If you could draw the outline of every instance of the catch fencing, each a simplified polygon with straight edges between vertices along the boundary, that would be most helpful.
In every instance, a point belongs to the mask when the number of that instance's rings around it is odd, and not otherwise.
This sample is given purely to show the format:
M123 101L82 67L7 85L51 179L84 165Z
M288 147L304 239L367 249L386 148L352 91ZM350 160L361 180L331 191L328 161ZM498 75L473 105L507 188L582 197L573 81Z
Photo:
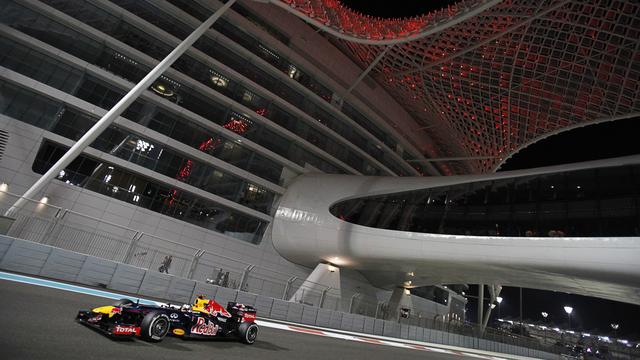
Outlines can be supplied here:
M114 287L119 290L165 298L170 297L172 285L180 289L180 278L196 282L195 288L179 299L187 303L196 292L206 293L215 288L218 295L226 294L221 301L242 299L253 304L259 300L271 304L265 313L276 319L293 321L343 329L355 330L381 335L446 344L452 344L472 348L523 355L550 358L550 354L567 353L566 348L552 344L546 344L538 339L491 328L481 329L473 324L465 324L458 321L443 321L444 317L422 317L419 313L388 322L389 308L385 302L370 302L359 292L347 299L341 297L339 291L289 274L211 252L66 209L30 199L19 209L10 208L20 196L0 191L0 229L11 238L23 239L44 245L89 256L84 263L94 263L112 269L113 273L104 276L103 284L97 274L91 285ZM120 270L141 281L137 285L113 283ZM83 282L88 275L79 273L84 270L79 266L75 278L62 278L66 280ZM162 291L146 290L150 284L166 282ZM637 358L635 352L626 351L618 358L625 359ZM344 319L350 319L349 326L344 325ZM66 253L65 259L73 258Z

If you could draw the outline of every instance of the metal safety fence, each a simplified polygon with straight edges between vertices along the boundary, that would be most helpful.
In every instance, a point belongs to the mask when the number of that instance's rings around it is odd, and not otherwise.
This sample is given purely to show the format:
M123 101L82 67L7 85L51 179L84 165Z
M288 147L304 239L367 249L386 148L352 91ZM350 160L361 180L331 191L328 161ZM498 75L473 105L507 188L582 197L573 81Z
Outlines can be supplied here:
M21 208L11 208L19 196L5 191L0 191L0 214L7 225L4 234L10 236L123 263L150 270L166 273L177 276L284 300L289 300L300 292L304 293L304 304L334 310L341 310L340 299L338 291L291 274L271 269L171 240L74 211L49 204L45 202L28 199Z
M345 299L338 289L334 289L285 273L170 240L134 229L39 201L28 199L25 205L18 209L10 207L20 196L0 190L0 232L9 236L122 263L153 271L161 272L222 287L246 292L271 298L295 302L318 308L360 315L377 319L389 319L388 303L372 301L358 292ZM481 348L480 341L513 345L558 354L569 353L570 349L558 343L548 343L534 336L524 336L502 329L486 328L482 329L475 324L453 321L443 316L426 317L419 313L397 318L398 324L441 331L444 341L449 341L443 337L461 336L471 339L470 347ZM611 358L630 359L640 358L637 350L611 348Z

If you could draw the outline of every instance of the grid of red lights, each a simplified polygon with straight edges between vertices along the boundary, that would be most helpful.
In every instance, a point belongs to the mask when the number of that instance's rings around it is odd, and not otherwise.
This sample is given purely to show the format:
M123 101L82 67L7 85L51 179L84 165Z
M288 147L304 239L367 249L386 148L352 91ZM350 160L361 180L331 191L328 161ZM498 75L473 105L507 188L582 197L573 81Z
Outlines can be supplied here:
M627 116L640 112L640 3L636 0L506 0L480 14L436 34L417 40L394 46L373 69L373 75L420 123L431 143L421 148L430 157L457 156L490 156L494 158L438 164L444 174L491 172L506 157L540 138L568 127ZM383 47L355 43L333 38L334 43L365 69ZM387 21L369 18L371 33L379 37L379 27ZM313 0L300 2L335 8L336 0ZM327 21L341 23L340 10L328 11L336 16Z

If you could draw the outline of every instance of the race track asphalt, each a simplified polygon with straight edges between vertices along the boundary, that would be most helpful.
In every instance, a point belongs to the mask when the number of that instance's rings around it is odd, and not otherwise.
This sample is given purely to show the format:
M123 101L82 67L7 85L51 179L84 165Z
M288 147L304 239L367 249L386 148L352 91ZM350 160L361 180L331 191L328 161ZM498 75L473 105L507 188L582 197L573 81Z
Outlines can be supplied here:
M425 359L441 360L469 359L458 355L436 353L349 341L262 327L257 342L250 346L229 340L184 340L169 336L159 343L149 343L139 340L113 340L100 333L79 324L74 320L78 310L109 304L112 300L50 288L0 280L0 359L139 359L245 359L268 360L272 359L311 360L357 359L374 360Z

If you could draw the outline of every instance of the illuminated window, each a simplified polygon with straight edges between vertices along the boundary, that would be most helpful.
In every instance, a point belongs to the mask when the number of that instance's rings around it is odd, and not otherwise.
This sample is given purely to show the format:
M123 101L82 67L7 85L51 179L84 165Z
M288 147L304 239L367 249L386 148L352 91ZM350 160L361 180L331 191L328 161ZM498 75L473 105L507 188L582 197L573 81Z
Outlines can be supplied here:
M297 80L300 76L300 72L294 65L290 64L288 68L288 69L287 73L290 78Z
M210 71L211 75L210 79L213 84L219 87L227 87L229 82L229 79L216 72L212 71Z
M265 190L256 186L252 184L249 184L248 189L251 192L257 193L261 193L265 192Z
M126 62L130 64L136 65L140 64L138 62L134 60L129 57L118 52L114 52L114 57L119 60L122 61Z
M180 87L179 83L164 76L162 76L151 86L151 90L159 95L167 98L171 98L176 95L175 91Z
M135 150L142 152L147 152L152 150L153 148L154 150L154 145L144 140L138 139L136 143L136 148Z
M251 102L253 100L254 96L254 94L250 92L245 90L242 96L242 100L246 102Z
M168 85L159 81L151 85L151 89L156 93L164 97L171 97L174 95L174 91L170 89Z
M260 44L259 47L261 51L265 54L270 56L276 59L279 59L280 57L280 56L271 50L267 48Z

